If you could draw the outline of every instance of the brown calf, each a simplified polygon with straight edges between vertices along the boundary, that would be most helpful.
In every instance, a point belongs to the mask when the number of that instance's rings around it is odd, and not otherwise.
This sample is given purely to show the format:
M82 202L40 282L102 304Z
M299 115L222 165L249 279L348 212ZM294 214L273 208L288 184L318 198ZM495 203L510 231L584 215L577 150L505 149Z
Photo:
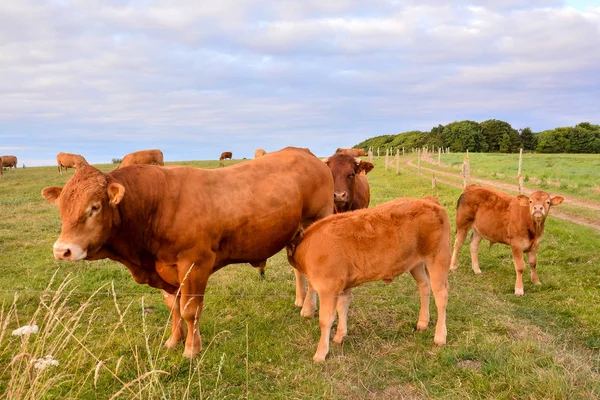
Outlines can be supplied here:
M359 149L349 148L338 148L337 150L336 148L336 153L343 153L351 155L355 157L359 157L367 155L364 149L360 148Z
M448 295L448 277L451 247L449 218L444 208L431 199L418 199L400 198L373 208L333 215L315 223L296 237L288 247L288 258L291 264L307 277L311 288L319 294L320 304L319 316L321 331L321 336L314 360L323 362L329 350L330 330L337 310L339 320L334 342L340 344L347 333L347 315L351 289L365 282L380 280L388 283L403 272L410 272L417 283L421 301L417 330L423 331L428 327L430 283L433 290L438 312L434 343L438 345L445 345L447 334L445 320Z
M528 253L528 259L531 269L531 279L534 284L540 284L536 268L538 244L543 233L545 221L551 206L557 206L563 202L563 198L559 196L552 197L544 191L536 191L529 197L521 195L515 197L494 189L475 185L468 185L458 199L456 219L456 235L451 265L451 270L456 270L458 254L464 242L469 229L473 228L470 249L472 260L472 269L477 274L481 274L478 258L478 249L482 238L489 240L491 244L498 243L508 244L511 248L516 272L515 295L520 296L524 294L522 275L525 268L523 253Z
M120 164L118 168L122 168L130 165L139 164L146 164L153 165L164 166L164 157L162 151L158 149L153 149L151 150L143 150L130 153L125 156Z
M64 167L67 172L69 167L74 168L78 168L84 165L89 165L85 158L78 154L74 154L61 152L56 156L58 167L59 172L62 176L62 168Z
M264 156L266 153L267 152L263 149L257 149L254 153L254 158L258 158Z

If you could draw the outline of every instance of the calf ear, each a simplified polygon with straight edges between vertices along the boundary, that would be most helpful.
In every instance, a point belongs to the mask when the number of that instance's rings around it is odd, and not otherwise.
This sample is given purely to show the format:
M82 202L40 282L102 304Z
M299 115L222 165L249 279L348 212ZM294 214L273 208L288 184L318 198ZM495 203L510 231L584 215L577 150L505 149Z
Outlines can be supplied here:
M529 199L527 196L523 195L518 195L517 197L520 206L528 206L529 204Z
M59 204L59 197L62 191L62 187L50 186L52 187L47 187L42 190L41 192L42 196L52 204L57 205Z
M117 183L110 183L107 190L109 198L109 204L114 207L120 203L123 198L125 192L125 188L121 185Z
M365 161L361 161L358 165L357 171L355 172L360 174L363 170L365 175L369 173L374 167L374 164Z
M564 198L561 196L556 196L551 199L551 205L553 206L557 206L561 204L563 202Z

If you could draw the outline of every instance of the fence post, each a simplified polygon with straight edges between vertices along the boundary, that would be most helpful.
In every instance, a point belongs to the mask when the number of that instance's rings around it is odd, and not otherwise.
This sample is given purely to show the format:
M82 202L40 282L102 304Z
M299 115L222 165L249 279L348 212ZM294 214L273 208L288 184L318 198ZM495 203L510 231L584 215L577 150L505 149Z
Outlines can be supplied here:
M523 194L524 192L524 180L523 176L519 176L518 178L519 186L519 194Z
M441 165L441 147L438 147L438 165Z
M421 183L421 149L419 149L417 154L418 158L418 175L419 183Z
M399 172L399 149L397 149L396 152L396 173L398 176Z
M470 162L468 157L465 157L463 161L462 171L463 179L463 190L467 185L469 180L470 174Z
M368 153L369 161L369 162L373 163L373 152L372 148L371 148Z
M380 155L380 149L378 146L377 151L377 156L379 159Z
M386 149L385 162L385 170L387 173L388 169L389 152L389 148Z
M435 189L436 187L436 179L435 174L433 174L432 181L432 189Z
M518 172L517 176L520 177L522 173L522 160L523 150L521 147L519 157Z

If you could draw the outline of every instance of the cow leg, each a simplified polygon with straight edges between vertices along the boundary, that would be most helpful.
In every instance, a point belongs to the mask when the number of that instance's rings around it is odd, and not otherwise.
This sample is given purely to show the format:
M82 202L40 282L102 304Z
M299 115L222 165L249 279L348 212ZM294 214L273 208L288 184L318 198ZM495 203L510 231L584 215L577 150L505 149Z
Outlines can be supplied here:
M454 248L452 256L450 270L455 271L457 270L457 261L459 252L461 248L465 241L468 230L468 228L459 229L457 228L455 239Z
M427 264L427 270L429 273L430 281L437 309L438 315L435 332L434 341L436 345L441 346L446 344L447 331L446 324L446 311L448 300L448 254L440 251L431 262Z
M319 321L321 332L320 340L315 354L313 360L317 362L323 362L328 354L329 348L330 332L334 320L338 298L338 293L331 291L320 291L319 294L320 307L319 312Z
M209 261L199 262L192 264L186 262L184 269L178 264L179 279L181 283L181 292L180 305L181 315L187 324L187 336L183 356L189 358L193 358L202 350L202 344L198 326L198 322L203 306L204 295L208 279L212 271L215 258L213 254Z
M303 307L304 300L306 293L306 289L303 275L298 270L294 269L295 278L296 286L296 293L295 306L298 307Z
M314 317L315 312L316 308L316 292L308 280L308 288L303 304L300 315L306 318L310 318Z
M474 228L470 244L470 250L472 262L472 268L475 274L482 274L479 266L478 253L479 246L482 239L482 235Z
M541 283L538 276L536 267L537 265L537 254L536 250L532 250L532 251L528 253L528 260L531 270L531 280L533 284L537 285L541 285Z
M525 266L522 250L513 247L512 250L513 257L513 261L515 266L516 275L515 290L515 295L520 296L524 296L524 289L522 277Z
M421 263L410 271L417 284L420 297L420 309L416 331L425 331L428 326L430 315L429 307L430 287L430 280L423 263Z
M349 306L351 299L350 295L351 293L351 289L346 289L339 297L337 301L337 306L338 324L336 334L333 339L333 343L341 344L346 336L347 334L347 317Z
M168 307L171 313L171 333L169 339L165 343L165 347L170 348L176 347L179 343L185 339L186 331L184 324L184 322L181 317L180 308L180 297L175 295L170 294L163 290L163 296Z

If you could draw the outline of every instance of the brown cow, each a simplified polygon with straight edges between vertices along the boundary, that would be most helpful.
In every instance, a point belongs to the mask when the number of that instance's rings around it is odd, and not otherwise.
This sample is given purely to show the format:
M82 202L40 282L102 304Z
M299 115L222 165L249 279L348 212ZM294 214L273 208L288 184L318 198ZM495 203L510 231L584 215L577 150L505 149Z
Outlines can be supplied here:
M85 158L78 154L59 152L56 158L59 172L62 176L62 168L64 167L67 172L69 167L74 168L78 168L84 165L89 165Z
M335 153L343 153L351 155L355 157L359 157L367 155L364 149L360 148L359 149L349 148L338 148Z
M232 152L223 152L220 157L219 160L220 161L227 159L232 159Z
M51 203L59 205L62 222L62 231L54 246L55 259L71 261L111 258L127 266L136 281L164 290L166 302L172 311L172 333L165 346L174 347L186 337L181 318L188 324L184 356L193 357L202 349L197 320L202 310L204 294L208 278L212 273L231 263L261 263L285 247L300 229L333 212L333 179L326 165L306 149L286 148L260 158L226 168L209 170L187 167L167 168L145 165L136 165L112 171L106 174L91 166L80 167L64 187L46 187L41 194Z
M255 159L263 156L268 153L263 149L257 149L254 153L254 157Z
M3 165L2 158L0 155L0 176L4 175L3 174Z
M162 151L158 149L153 149L151 150L143 150L130 153L125 156L120 164L118 168L122 168L128 166L136 164L148 164L153 165L164 166L164 160Z
M346 153L337 153L332 156L323 160L331 169L334 180L334 196L335 212L337 213L365 208L369 207L370 199L370 190L366 175L375 167L372 163L363 161L358 158Z
M2 163L2 167L5 168L17 168L17 157L13 155L3 155L2 157L1 155Z
M448 274L451 254L450 223L445 209L434 200L401 198L372 208L334 215L317 222L308 228L304 233L300 232L288 247L288 258L291 264L309 278L310 288L319 294L320 304L319 314L321 337L313 360L324 361L329 349L330 330L337 310L339 320L334 342L340 344L347 333L347 316L351 289L365 282L381 280L388 283L403 272L410 272L418 285L421 302L417 330L426 331L429 320L429 304L430 280L438 312L434 343L438 345L445 345L447 332L445 321L448 296Z
M525 268L523 253L528 253L528 259L531 269L531 279L534 284L540 284L536 268L538 244L543 233L545 221L551 206L557 206L563 202L563 197L559 196L552 197L544 191L537 191L532 193L530 198L524 195L512 196L494 189L475 185L468 185L458 199L456 219L456 235L451 265L451 270L456 270L458 254L464 242L469 229L473 227L470 249L472 260L472 269L477 274L481 274L478 258L478 249L482 238L489 240L491 244L498 243L508 244L512 249L513 259L516 272L515 295L520 296L524 294L522 275Z

